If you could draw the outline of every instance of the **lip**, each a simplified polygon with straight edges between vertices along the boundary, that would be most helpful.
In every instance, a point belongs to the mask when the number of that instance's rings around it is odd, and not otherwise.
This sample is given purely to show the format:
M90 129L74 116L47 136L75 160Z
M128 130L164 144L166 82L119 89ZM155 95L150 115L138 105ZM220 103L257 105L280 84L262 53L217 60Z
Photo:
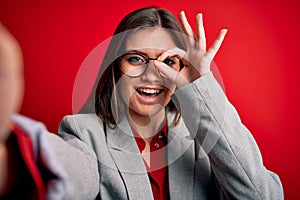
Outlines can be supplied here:
M136 87L135 89L135 93L138 100L139 101L144 104L158 104L162 97L163 99L164 88L159 86L142 86L140 87ZM138 93L138 89L147 90L159 90L161 91L157 94L149 95L144 95L139 92Z

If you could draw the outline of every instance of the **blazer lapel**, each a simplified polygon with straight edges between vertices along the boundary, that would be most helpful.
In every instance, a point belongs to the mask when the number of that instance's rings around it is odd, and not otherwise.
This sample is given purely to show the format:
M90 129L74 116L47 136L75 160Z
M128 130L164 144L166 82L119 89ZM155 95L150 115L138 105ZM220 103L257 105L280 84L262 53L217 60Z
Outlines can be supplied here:
M195 155L195 147L194 140L190 136L189 132L182 119L181 119L180 123L176 126L169 125L168 135L169 139L168 148L168 160L169 168L168 166L169 177L170 199L173 200L183 200L181 199L189 200L193 198L194 175Z
M107 141L110 153L124 182L128 195L129 199L134 199L153 200L153 197L150 183L145 165L126 117L118 124L117 129L107 129ZM173 200L181 200L183 199L188 200L193 198L195 151L194 140L190 138L189 132L182 119L178 125L174 127L168 118L169 125L168 132L168 173L169 177L170 199Z
M152 200L153 198L151 187L147 172L141 155L138 147L133 136L131 129L125 116L124 118L118 125L116 129L107 128L107 142L109 149L111 155L123 180L128 194L128 198L133 200L138 199Z

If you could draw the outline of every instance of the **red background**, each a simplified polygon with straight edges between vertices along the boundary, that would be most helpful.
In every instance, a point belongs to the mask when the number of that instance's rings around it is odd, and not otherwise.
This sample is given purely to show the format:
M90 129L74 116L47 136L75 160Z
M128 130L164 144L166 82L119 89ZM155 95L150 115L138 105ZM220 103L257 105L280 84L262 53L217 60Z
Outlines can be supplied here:
M177 15L183 8L194 26L194 16L199 12L203 12L208 44L210 45L221 28L225 27L230 30L215 60L222 75L227 95L238 111L244 124L250 129L260 147L264 160L265 165L280 176L284 187L286 199L296 199L298 192L299 168L298 166L300 139L297 129L300 111L299 79L300 68L298 63L300 39L299 2L295 0L276 1L244 0L145 0L141 1L129 0L113 0L102 2L89 0L83 1L34 0L30 1L12 0L0 0L0 20L13 34L18 40L23 48L25 68L26 91L21 113L45 123L50 131L56 132L59 122L64 115L72 113L72 91L77 71L86 57L94 47L113 34L114 29L123 16L134 9L155 4L167 8Z

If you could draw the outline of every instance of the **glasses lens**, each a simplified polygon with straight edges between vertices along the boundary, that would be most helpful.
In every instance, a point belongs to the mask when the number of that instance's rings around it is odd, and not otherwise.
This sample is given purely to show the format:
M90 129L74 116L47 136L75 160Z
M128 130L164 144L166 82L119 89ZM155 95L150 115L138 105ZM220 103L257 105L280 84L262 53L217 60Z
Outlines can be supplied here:
M121 59L120 65L122 72L129 76L134 77L140 76L141 75L145 72L147 64L147 60L144 56L134 53L129 53L122 56Z

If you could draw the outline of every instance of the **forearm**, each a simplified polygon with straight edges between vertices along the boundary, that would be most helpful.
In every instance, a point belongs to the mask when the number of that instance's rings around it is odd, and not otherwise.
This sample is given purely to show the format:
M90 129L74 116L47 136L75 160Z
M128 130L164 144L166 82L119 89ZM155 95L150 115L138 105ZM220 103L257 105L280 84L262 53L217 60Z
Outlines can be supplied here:
M180 107L183 118L191 133L201 145L208 155L211 163L212 169L215 174L221 188L227 197L241 199L283 199L282 187L280 181L276 175L266 169L263 165L260 152L251 134L242 124L236 111L227 99L224 93L210 73L202 77L186 87L176 92L174 99L177 106Z

